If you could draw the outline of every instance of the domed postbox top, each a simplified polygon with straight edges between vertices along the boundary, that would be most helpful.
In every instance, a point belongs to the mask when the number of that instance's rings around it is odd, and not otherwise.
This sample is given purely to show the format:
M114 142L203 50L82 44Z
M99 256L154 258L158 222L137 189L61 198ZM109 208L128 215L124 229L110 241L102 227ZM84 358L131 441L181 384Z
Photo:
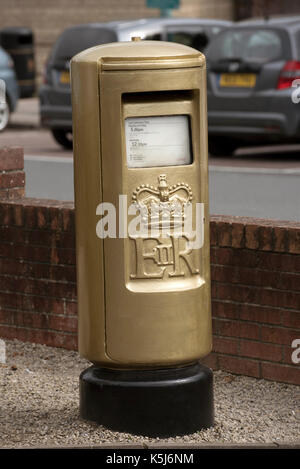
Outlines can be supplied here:
M72 62L100 62L102 70L121 70L173 68L202 67L205 65L205 58L202 53L188 46L171 42L143 40L138 40L134 40L130 42L117 42L96 46L85 50L73 57Z

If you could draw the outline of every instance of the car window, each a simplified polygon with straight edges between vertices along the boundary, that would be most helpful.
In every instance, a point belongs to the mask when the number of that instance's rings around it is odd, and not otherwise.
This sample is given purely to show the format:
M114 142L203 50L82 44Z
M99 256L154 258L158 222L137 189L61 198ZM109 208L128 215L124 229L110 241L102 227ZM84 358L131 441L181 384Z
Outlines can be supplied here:
M158 33L154 34L145 36L145 38L143 39L148 40L163 40L162 34L161 33Z
M200 51L204 50L208 43L209 39L206 33L204 32L190 33L178 31L174 32L168 32L167 35L167 41L183 44L194 48Z
M245 61L264 63L282 59L284 56L284 51L286 46L284 42L284 38L278 31L263 29L244 29L242 30L228 30L220 34L211 44L207 52L210 60L215 61L224 59L239 58Z
M53 50L52 58L55 63L60 63L69 60L78 53L88 48L98 45L117 41L116 33L112 30L104 28L88 27L90 28L77 28L65 30L59 38Z

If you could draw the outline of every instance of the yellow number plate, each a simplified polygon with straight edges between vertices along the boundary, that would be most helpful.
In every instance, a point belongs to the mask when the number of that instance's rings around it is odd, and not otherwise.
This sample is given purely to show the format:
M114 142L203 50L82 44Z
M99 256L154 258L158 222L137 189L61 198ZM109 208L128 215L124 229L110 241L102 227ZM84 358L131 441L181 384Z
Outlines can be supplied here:
M69 84L70 82L70 75L69 71L63 71L62 73L61 71L60 78L60 82L64 84Z
M229 73L225 73L220 75L220 86L223 87L254 87L256 82L256 75L254 74L247 74Z

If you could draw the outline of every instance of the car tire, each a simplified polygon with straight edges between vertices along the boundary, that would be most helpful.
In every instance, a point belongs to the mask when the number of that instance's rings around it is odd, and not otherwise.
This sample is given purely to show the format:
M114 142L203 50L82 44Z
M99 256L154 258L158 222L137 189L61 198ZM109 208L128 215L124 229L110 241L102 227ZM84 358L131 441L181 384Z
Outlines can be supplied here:
M51 129L52 134L57 143L58 143L63 147L66 149L72 149L73 147L73 143L72 132L68 130L64 129Z
M9 122L10 116L10 107L7 99L5 104L0 104L0 132L4 130L7 126Z
M211 156L220 157L225 156L223 157L230 156L231 156L238 147L238 143L230 139L217 137L210 137L208 140L208 151Z

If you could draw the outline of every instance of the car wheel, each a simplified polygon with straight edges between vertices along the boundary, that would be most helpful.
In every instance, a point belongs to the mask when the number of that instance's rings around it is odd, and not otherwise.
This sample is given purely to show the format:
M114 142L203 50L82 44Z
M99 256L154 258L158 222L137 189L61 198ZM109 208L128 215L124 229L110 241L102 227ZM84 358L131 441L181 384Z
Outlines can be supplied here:
M9 121L10 115L10 109L8 103L4 103L6 104L0 104L0 131L3 131L7 126Z
M72 149L73 147L73 140L72 131L67 130L63 129L51 129L52 134L57 143L58 143L66 149Z
M237 148L238 146L237 142L234 141L226 138L214 137L210 137L208 141L208 150L210 155L218 157L225 156L231 156Z

